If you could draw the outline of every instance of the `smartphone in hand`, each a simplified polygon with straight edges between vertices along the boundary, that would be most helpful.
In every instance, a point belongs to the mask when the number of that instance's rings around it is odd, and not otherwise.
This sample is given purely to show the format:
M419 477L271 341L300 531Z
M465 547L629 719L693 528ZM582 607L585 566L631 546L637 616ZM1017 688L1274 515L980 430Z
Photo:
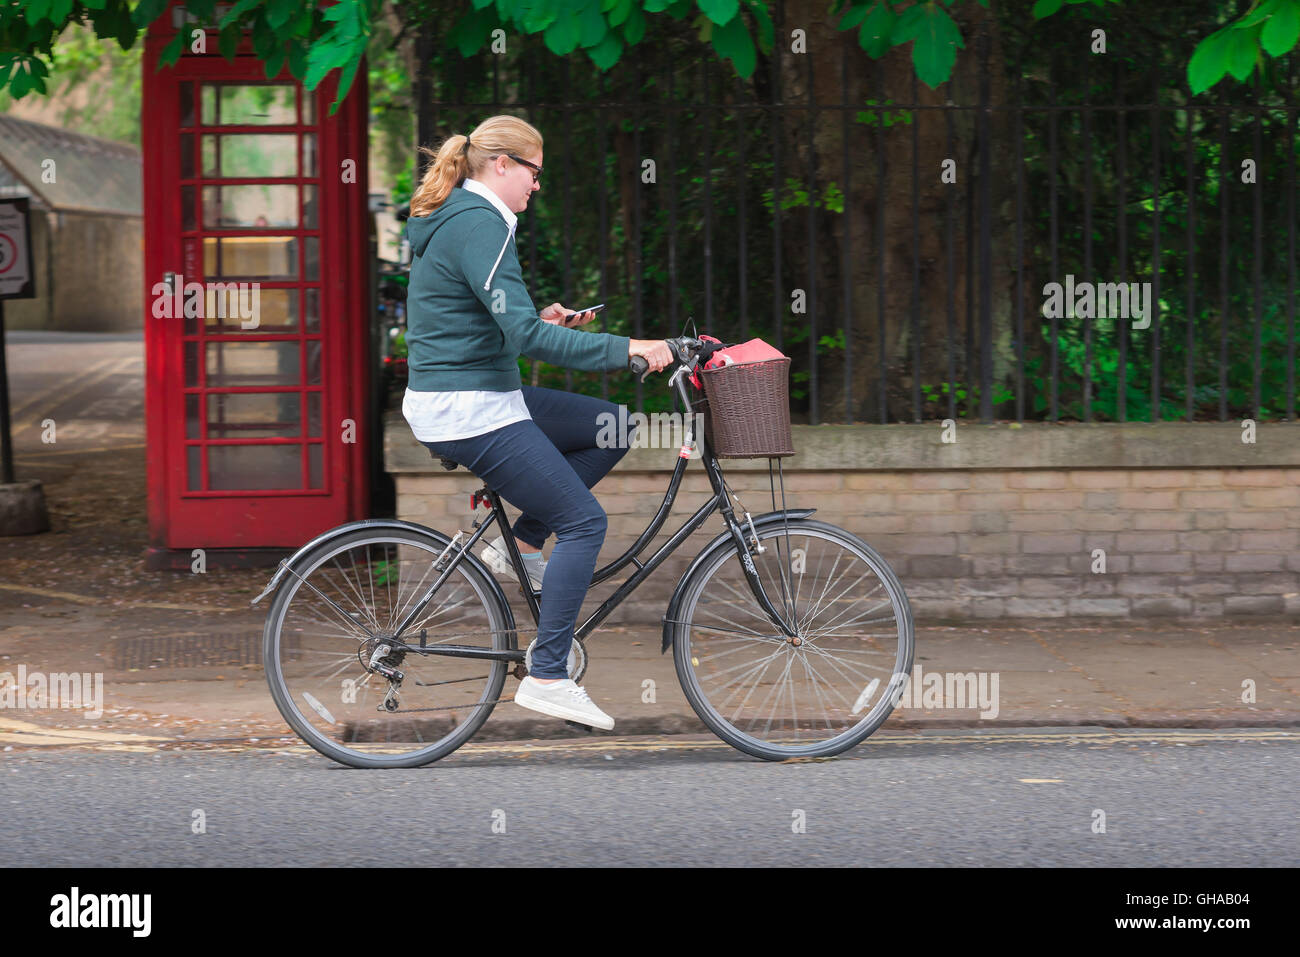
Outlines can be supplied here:
M602 303L594 306L576 310L565 314L562 319L563 325L571 328L574 317L587 312L599 312L605 308L605 304Z

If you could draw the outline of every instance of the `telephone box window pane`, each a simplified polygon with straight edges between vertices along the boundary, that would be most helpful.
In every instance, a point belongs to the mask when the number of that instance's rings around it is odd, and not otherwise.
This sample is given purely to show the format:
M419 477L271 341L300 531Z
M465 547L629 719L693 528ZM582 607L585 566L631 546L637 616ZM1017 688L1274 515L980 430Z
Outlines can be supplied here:
M239 342L217 341L208 343L206 352L208 383L209 387L241 387L275 385L296 385L300 384L299 351L297 342Z
M186 81L179 84L180 124L182 128L194 126L194 91L192 82Z
M269 134L243 134L203 135L202 140L202 164L204 177L292 177L296 175L296 137L292 134Z
M221 278L270 279L297 279L297 261L296 240L292 237L270 236L244 236L219 238L204 237L204 276L210 280Z
M186 410L186 437L190 439L200 439L199 410L200 397L194 394L185 396Z
M195 188L191 186L181 186L182 219L182 231L192 231L196 228L195 221Z
M314 281L319 279L319 239L315 237L305 237L304 256L304 278L308 281Z
M295 86L290 85L275 85L205 84L203 88L202 109L204 125L257 125L296 124Z
M318 225L317 209L316 186L306 185L303 189L303 199L302 222L303 228L310 229L315 229Z
M314 288L304 289L304 306L305 328L307 332L311 333L320 331L319 289Z
M323 488L323 447L319 444L308 445L309 475L308 488L317 489Z
M207 332L251 332L266 331L260 329L261 310L260 305L262 294L255 283L211 282L206 284L203 313Z
M232 294L228 293L224 296L227 307L225 320L220 317L218 290L208 290L205 324L209 333L248 333L252 334L287 333L297 332L297 290L260 288ZM233 303L239 310L251 303L251 318L244 318L238 312L230 308Z
M307 384L312 385L320 384L321 378L321 340L306 340Z
M181 179L190 179L195 177L194 137L190 135L181 135L180 140L180 155Z
M201 446L189 446L186 451L187 461L187 489L193 491L202 490Z
M315 92L303 90L303 95L302 110L303 116L302 121L304 125L313 125L315 122Z
M303 134L302 139L303 160L302 177L313 177L317 175L316 164L316 138L314 134Z
M231 394L209 393L207 397L208 415L208 438L213 439L227 439L297 437L301 434L301 394L294 392L246 393Z
M321 437L321 394L317 392L311 392L306 394L308 399L308 437Z
M201 385L199 379L198 342L185 342L184 347L183 367L184 371L184 387L196 387Z
M200 88L200 117L202 125L211 125L216 123L216 89L212 85L204 84Z
M226 186L204 186L203 193L204 226L220 228L296 228L298 224L298 188L292 185L249 184Z
M302 488L301 462L301 446L297 444L247 445L226 446L214 445L208 447L209 475L209 489L218 490L288 489Z

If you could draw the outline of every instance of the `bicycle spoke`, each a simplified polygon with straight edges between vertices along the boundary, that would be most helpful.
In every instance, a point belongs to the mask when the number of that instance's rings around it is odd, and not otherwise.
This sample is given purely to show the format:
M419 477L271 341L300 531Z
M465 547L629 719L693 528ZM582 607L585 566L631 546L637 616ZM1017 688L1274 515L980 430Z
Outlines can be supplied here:
M782 594L798 636L792 639L780 632L759 606L743 575L734 545L694 574L680 614L678 666L692 704L707 724L738 747L767 758L800 753L836 753L870 733L889 714L877 695L865 711L857 702L873 682L884 685L895 671L911 668L911 622L897 586L886 583L887 566L850 535L819 522L801 521L786 534L782 521L758 530L771 552L771 558L756 563L768 595Z

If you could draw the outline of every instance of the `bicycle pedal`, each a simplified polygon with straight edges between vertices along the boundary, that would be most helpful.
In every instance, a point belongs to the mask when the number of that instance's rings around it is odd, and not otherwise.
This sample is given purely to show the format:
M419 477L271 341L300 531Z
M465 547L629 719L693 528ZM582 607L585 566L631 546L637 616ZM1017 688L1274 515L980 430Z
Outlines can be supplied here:
M594 732L595 728L577 722L565 719L564 723L572 728L589 734Z

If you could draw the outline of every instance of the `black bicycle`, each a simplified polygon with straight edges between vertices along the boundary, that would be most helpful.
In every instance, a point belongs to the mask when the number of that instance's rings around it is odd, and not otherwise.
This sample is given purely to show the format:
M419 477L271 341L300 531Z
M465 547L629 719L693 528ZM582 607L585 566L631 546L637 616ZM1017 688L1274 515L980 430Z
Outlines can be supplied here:
M717 509L726 527L702 549L684 572L663 615L663 652L672 647L676 671L689 703L704 723L722 739L747 754L768 760L835 755L861 742L887 719L913 663L913 617L901 583L877 551L842 528L810 518L816 509L785 509L775 509L752 517L728 485L707 433L698 447L714 493L648 560L639 557L666 522L690 458L679 454L662 503L647 527L623 554L593 573L593 586L632 566L630 575L577 629L567 669L579 683L587 668L586 637ZM540 592L532 588L498 494L485 486L470 503L487 507L487 518L452 536L416 523L388 519L351 522L316 537L283 562L254 605L273 592L264 630L264 663L272 696L289 725L315 750L346 765L369 768L419 766L444 757L471 739L503 697L506 677L524 678L533 648L520 649L513 613L500 583L473 550L496 519L535 626L540 616ZM694 337L667 340L680 364L669 380L685 412L696 407L683 377L695 371L706 344ZM688 414L684 450L697 442ZM645 360L634 356L631 369L644 378Z

